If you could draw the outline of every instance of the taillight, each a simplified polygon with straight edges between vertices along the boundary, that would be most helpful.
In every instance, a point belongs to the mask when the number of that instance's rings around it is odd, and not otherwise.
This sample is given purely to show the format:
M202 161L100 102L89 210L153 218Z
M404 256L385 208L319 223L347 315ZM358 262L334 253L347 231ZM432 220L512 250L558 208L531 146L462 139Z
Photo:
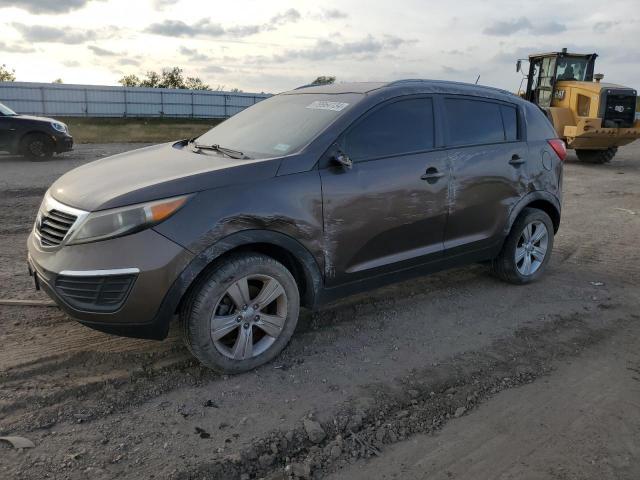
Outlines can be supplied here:
M561 161L564 161L567 155L567 151L566 146L563 140L559 139L549 139L548 142L558 156Z

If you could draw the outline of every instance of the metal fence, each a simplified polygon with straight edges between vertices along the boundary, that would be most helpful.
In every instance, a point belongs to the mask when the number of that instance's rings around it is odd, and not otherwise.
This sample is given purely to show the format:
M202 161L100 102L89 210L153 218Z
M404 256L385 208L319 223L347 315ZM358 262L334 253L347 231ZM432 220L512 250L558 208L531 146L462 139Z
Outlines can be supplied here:
M214 91L83 85L21 82L0 82L0 101L18 113L51 116L94 117L165 117L188 118L226 118L270 96L263 93L243 93Z

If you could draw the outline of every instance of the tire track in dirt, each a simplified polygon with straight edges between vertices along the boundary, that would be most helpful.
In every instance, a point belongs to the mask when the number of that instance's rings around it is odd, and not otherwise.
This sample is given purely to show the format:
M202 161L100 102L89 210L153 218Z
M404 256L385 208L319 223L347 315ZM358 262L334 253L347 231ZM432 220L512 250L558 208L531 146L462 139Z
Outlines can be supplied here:
M164 342L130 339L113 336L90 329L68 318L58 310L57 322L45 323L41 325L30 325L29 329L17 328L10 333L5 333L4 347L0 353L0 364L3 370L16 367L32 361L38 361L63 354L72 354L77 352L120 353L135 351L153 353L159 351L166 351L179 345L176 331L172 331L172 335ZM51 307L52 312L56 311L55 307Z
M409 374L390 383L368 385L368 402L344 405L333 415L320 421L312 416L301 420L297 428L287 431L273 431L254 441L251 446L235 454L227 455L180 472L175 478L182 480L198 478L219 479L264 478L286 478L293 474L303 478L321 478L328 473L359 459L379 456L385 447L419 433L429 433L439 430L450 420L466 414L500 391L532 382L541 376L550 373L557 361L578 355L585 349L602 341L623 325L640 319L639 315L629 315L612 322L616 326L594 327L577 315L559 317L537 329L523 328L516 331L512 338L499 339L487 349L465 352L433 367L413 370ZM311 434L309 424L317 434Z
M575 266L588 267L604 267L607 271L611 271L615 270L628 276L629 280L640 278L640 270L637 265L640 265L640 249L638 249L636 244L629 242L619 242L607 241L607 249L603 248L602 241L592 241L577 245L560 245L554 248L554 257L559 258L562 263L567 262Z
M193 380L217 376L197 364L182 347L170 351L157 353L97 352L80 352L49 357L45 362L40 361L4 372L0 376L2 387L0 394L0 429L5 432L20 430L26 432L54 425L63 420L73 420L75 415L90 408L91 412L87 417L98 418L140 403L181 386L192 385Z

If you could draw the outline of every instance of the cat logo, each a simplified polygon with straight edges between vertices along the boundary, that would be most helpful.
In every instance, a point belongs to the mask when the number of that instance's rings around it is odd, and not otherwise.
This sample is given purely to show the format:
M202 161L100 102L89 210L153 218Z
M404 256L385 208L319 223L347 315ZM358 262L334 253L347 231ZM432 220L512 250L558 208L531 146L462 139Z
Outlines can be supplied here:
M559 89L555 91L554 95L555 99L559 100L563 100L565 96L565 90L561 89Z

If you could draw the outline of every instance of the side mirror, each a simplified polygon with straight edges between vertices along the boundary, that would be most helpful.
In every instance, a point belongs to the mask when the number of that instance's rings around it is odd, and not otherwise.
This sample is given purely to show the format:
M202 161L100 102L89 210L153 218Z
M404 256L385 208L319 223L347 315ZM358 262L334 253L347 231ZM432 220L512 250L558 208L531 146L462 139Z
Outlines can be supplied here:
M516 65L516 72L520 72L521 68L521 60L517 60Z
M341 166L346 169L351 169L353 166L353 162L348 155L342 152L338 152L332 159L335 163Z

